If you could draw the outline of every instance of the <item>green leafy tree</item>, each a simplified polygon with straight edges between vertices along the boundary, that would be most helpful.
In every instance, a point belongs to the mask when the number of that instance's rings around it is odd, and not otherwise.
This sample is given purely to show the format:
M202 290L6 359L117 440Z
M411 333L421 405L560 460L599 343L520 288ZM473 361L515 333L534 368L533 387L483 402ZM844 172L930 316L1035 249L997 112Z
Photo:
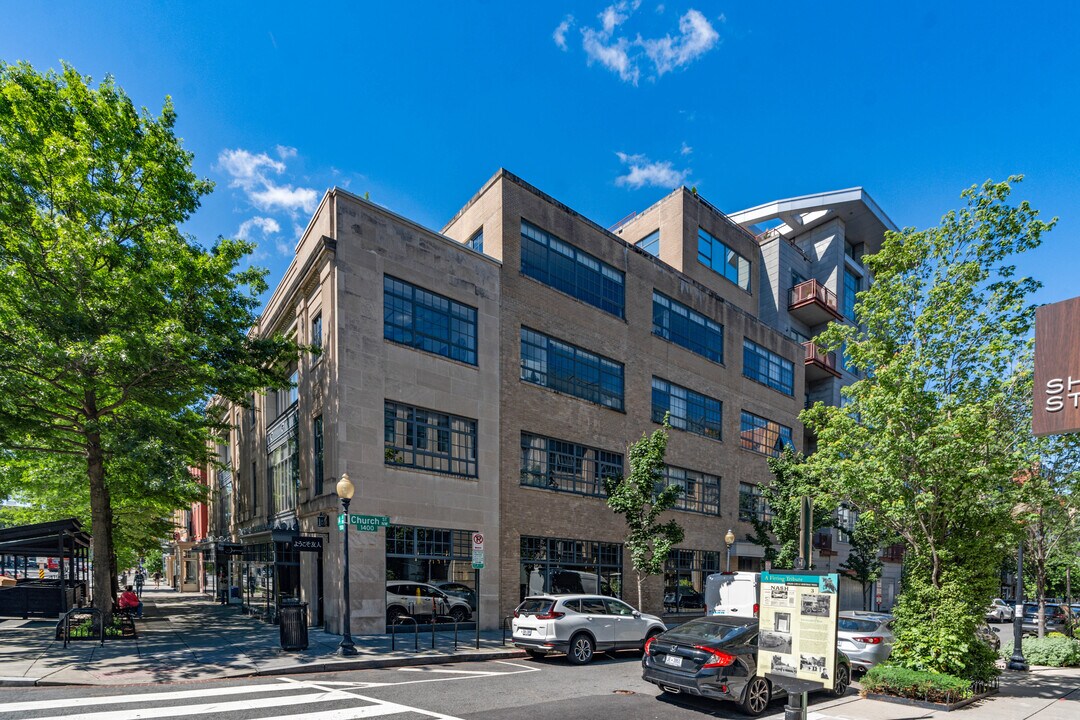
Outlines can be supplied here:
M838 567L861 585L864 611L869 609L870 592L873 585L881 576L883 563L879 556L880 549L887 540L887 536L873 523L871 514L866 513L859 516L851 533L849 557Z
M93 535L95 605L110 613L116 574L113 564L117 512L123 498L155 498L176 474L160 475L154 462L138 471L111 471L123 459L129 439L159 459L202 464L212 423L198 411L214 393L240 403L252 389L287 385L284 365L299 351L292 340L247 333L256 320L257 295L266 289L264 270L237 268L254 247L243 241L220 238L207 250L179 230L213 186L192 174L191 157L174 134L175 113L169 99L158 116L137 108L110 77L96 86L66 64L61 73L39 73L27 64L0 65L0 277L0 445L16 453L75 458L82 464Z
M836 503L832 496L822 491L821 482L810 473L810 468L804 456L788 446L779 456L768 458L767 463L774 479L767 485L763 485L761 498L768 506L772 520L764 520L756 508L740 508L749 520L754 531L746 536L747 540L765 548L765 560L779 568L793 568L798 557L803 497L810 497L813 503L811 535L815 529L834 527L832 515L836 508Z
M965 207L947 214L936 228L887 233L880 253L864 258L875 282L859 295L855 311L858 325L832 325L816 340L821 347L846 350L851 364L866 376L843 390L850 403L841 408L818 404L803 413L803 421L818 436L818 452L809 459L835 494L862 512L872 512L880 527L900 538L907 547L904 582L895 610L893 661L904 666L976 678L993 673L992 656L973 633L998 585L997 571L1013 529L1011 480L1027 462L1022 441L1023 429L1014 410L1027 390L1016 364L1025 351L1035 312L1027 297L1039 283L1016 275L1012 256L1039 246L1042 234L1051 229L1025 201L1015 206L1007 202L1016 177L1002 183L989 182L964 191Z
M642 609L642 586L647 577L663 573L669 553L673 546L683 540L684 534L682 527L673 519L666 522L660 522L661 515L673 507L682 490L680 486L667 484L663 474L669 427L665 419L664 426L634 443L628 449L630 472L624 478L610 477L604 479L608 507L616 513L624 516L627 526L626 546L630 553L637 580L637 607Z

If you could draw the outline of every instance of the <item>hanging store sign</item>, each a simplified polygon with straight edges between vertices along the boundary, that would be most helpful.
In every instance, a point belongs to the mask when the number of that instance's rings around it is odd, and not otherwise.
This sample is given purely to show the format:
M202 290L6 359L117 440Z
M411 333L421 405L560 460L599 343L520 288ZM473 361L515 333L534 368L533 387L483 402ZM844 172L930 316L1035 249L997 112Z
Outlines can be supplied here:
M1037 308L1032 429L1036 436L1070 433L1080 431L1080 297Z
M221 543L216 546L217 553L224 556L243 556L243 546L238 543Z
M320 536L298 536L292 539L292 548L297 551L321 552L323 548L323 538Z

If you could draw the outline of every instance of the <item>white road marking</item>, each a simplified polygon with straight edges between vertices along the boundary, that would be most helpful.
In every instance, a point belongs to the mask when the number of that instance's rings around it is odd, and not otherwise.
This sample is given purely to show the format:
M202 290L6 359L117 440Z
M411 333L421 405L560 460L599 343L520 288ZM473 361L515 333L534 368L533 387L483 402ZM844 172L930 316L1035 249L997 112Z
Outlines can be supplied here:
M419 708L403 705L353 693L347 693L323 687L317 682L307 682L297 681L287 678L278 678L284 681L308 688L327 690L336 693L344 694L352 698L364 700L382 708L388 708L385 712L374 711L371 706L352 709L370 712L370 715L359 715L355 717L365 717L386 714L410 712L411 713L424 715L439 720L461 720L460 718L430 711ZM270 718L265 720L318 720L336 720L336 718L325 718L319 719L315 713L303 713L303 714Z
M397 670L404 672L437 673L458 674L479 677L506 674L517 674L497 671L461 670L453 669L444 669L432 667L401 667Z
M0 713L33 710L46 710L63 708L132 703L157 703L161 701L248 694L291 691L294 687L285 683L227 687L207 689L134 694L107 697L69 698L0 704Z
M329 702L336 702L357 697L339 690L329 690L319 693L308 693L283 697L166 707L146 707L137 709L79 714L80 720L140 720L204 714L213 714L255 709ZM34 720L71 720L71 716L57 716L46 718L37 718Z
M537 667L531 667L503 661L492 661L518 668L518 670L503 672L477 671L453 671L457 672L468 672L468 675L450 677L428 678L421 680L414 680L394 682L379 682L357 683L358 689L389 687L411 684L458 681L473 679L507 676L542 671ZM447 669L439 672L452 672ZM407 668L398 668L399 671Z

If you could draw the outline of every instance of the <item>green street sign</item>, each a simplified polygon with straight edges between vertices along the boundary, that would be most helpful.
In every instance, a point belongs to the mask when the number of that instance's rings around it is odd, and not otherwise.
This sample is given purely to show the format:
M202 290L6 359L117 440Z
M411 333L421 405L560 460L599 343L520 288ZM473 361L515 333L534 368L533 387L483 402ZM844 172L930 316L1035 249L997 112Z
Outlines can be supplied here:
M390 523L389 516L377 516L357 514L350 514L348 518L349 524L357 527L358 531L369 532L375 532L381 527L388 527ZM344 514L339 514L338 519L338 524L339 530L345 530L345 518Z

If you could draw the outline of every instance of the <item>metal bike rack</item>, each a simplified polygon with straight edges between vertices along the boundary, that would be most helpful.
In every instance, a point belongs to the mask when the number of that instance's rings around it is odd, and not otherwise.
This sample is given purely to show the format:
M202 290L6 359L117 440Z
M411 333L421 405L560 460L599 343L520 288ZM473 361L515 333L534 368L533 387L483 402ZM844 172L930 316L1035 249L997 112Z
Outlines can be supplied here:
M432 618L431 628L432 632L432 642L431 647L435 650L435 638L436 624L449 622L454 624L454 650L457 651L458 647L458 632L460 623L450 615L439 615Z
M415 618L408 616L398 617L390 626L391 627L392 647L392 651L396 651L396 626L405 622L412 622L414 629L414 652L418 652L418 624Z
M507 630L512 626L513 615L508 616L504 617L501 623L502 639L502 645L505 646L506 644L506 636Z
M70 639L70 626L71 616L74 614L84 615L89 614L97 617L100 636L100 645L103 646L105 641L105 628L104 617L100 609L91 607L85 608L73 608L65 613L62 619L63 627L63 647L67 649Z

